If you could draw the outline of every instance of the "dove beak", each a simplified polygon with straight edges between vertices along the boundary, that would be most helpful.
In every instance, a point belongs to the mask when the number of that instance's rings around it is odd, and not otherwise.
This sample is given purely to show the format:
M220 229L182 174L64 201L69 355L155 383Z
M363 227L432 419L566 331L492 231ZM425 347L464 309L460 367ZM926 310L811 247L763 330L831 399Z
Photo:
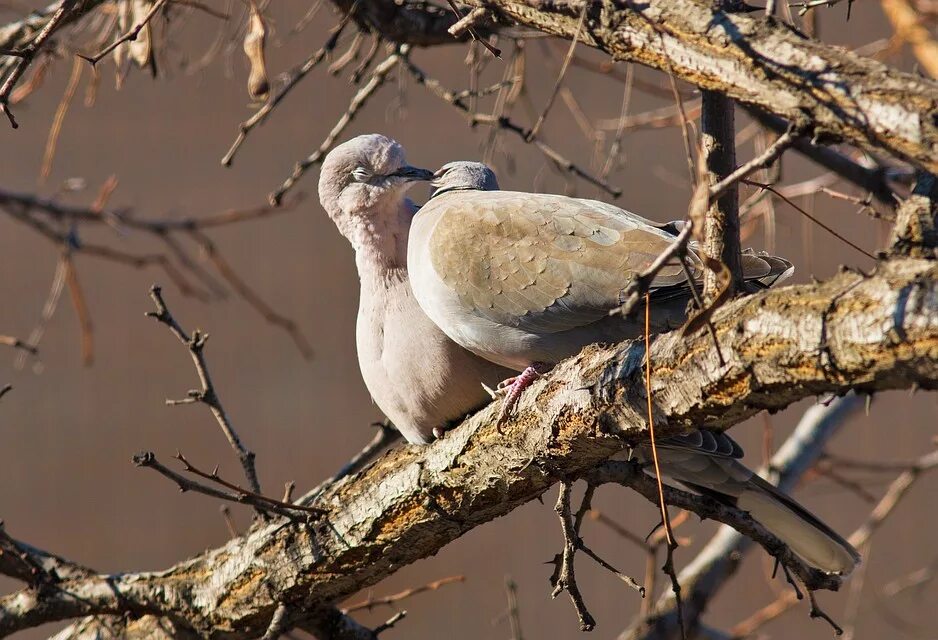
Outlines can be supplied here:
M426 169L406 165L390 174L390 176L402 178L408 181L430 181L434 176L433 172Z

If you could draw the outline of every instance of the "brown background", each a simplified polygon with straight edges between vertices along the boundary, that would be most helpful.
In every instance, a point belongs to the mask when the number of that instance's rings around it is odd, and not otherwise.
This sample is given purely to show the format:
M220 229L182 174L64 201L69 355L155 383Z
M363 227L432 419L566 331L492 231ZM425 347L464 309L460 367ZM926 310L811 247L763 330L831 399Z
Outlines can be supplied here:
M94 320L96 362L90 369L80 365L76 315L65 296L41 346L41 366L14 369L14 353L0 350L0 381L16 388L0 402L0 514L12 535L105 571L159 569L224 541L227 532L214 499L178 493L169 482L130 463L132 453L150 448L166 461L178 448L193 460L237 478L238 467L207 410L201 407L165 407L164 398L181 396L197 382L186 352L165 330L146 318L148 285L164 277L79 256L76 262ZM113 90L113 67L104 63L96 107L86 109L77 99L66 117L52 176L44 187L35 186L45 139L72 62L59 60L46 86L17 109L19 131L0 126L0 187L51 194L65 178L81 176L89 183L88 193L65 196L76 203L89 203L100 182L114 172L121 180L111 204L130 206L145 216L196 215L260 204L299 159L318 146L356 89L319 69L251 136L230 170L218 165L241 119L248 115L243 58L236 47L228 77L224 58L194 76L181 72L177 52L158 81L134 72L120 93ZM208 354L219 392L244 440L256 451L261 482L273 494L289 479L306 489L343 464L372 434L367 424L381 417L360 380L354 352L357 281L351 251L317 203L315 169L299 185L312 196L296 209L273 218L211 232L231 262L275 309L296 320L317 351L314 360L304 362L289 339L237 298L206 304L184 297L166 281L166 296L182 324L211 331ZM573 638L579 633L567 596L550 601L546 562L559 548L560 534L550 503L542 505L534 502L448 546L438 556L406 568L373 590L379 596L452 574L466 574L466 582L405 602L409 615L388 638L508 638L503 581L510 574L518 583L523 629L529 638ZM487 130L470 131L458 114L406 80L389 83L342 137L379 130L405 143L411 163L432 168L455 158L479 158ZM857 636L868 639L901 633L878 604L881 585L935 559L931 492L935 480L925 478L876 537L867 572ZM627 134L624 166L611 177L626 190L619 204L661 221L683 216L690 191L678 129ZM0 216L0 332L26 337L38 318L56 263L56 248L7 216ZM900 393L878 395L869 416L856 415L831 449L856 456L908 459L927 450L934 435L935 397ZM831 274L841 262L869 267L871 261L804 223L795 211L778 205L778 251L799 265L796 282ZM711 625L727 628L783 590L783 581L767 582L767 556L757 550L705 616ZM577 571L588 604L600 624L593 637L614 638L639 608L638 596L582 557ZM333 17L327 7L302 34L288 36L307 2L279 2L272 12L282 46L270 49L271 70L287 69L319 45ZM798 490L797 496L844 534L859 526L870 505L821 478ZM534 150L506 134L502 138L517 170L509 174L503 154L497 163L503 188L532 189L561 192L565 185ZM877 3L856 3L849 24L842 8L822 12L822 34L827 41L854 46L887 35ZM852 207L818 196L816 214L868 250L882 246L882 228ZM617 116L622 86L608 79L573 71L569 83L592 118ZM602 489L595 504L636 532L645 534L656 520L654 506L621 489ZM640 578L644 559L631 544L588 522L584 533L592 547L617 567ZM561 101L556 102L544 136L577 162L590 163L590 150ZM462 45L415 53L415 60L454 89L467 86ZM886 603L915 627L902 627L909 636L935 636L932 611L937 589L926 587L923 594ZM763 630L773 637L828 637L831 631L800 608ZM199 57L214 35L214 19L196 15L172 40L191 60ZM539 45L531 43L528 69L533 103L540 110L554 80ZM762 416L733 430L758 465ZM680 530L694 541L676 555L681 567L707 539L714 526L692 524ZM147 239L104 232L86 235L128 250L156 250ZM773 418L778 442L796 421L807 401ZM820 172L792 156L784 167L789 183ZM841 620L846 592L820 595L832 614ZM668 104L636 92L632 112ZM391 614L381 609L359 619L374 625ZM500 78L504 62L490 64L489 81ZM639 77L664 83L662 75L640 68ZM595 198L603 195L581 182L577 193ZM866 485L878 496L889 476ZM235 506L238 524L245 525L249 514ZM763 236L758 227L748 243L759 247ZM891 62L910 68L909 59L898 57ZM522 107L518 119L531 123Z

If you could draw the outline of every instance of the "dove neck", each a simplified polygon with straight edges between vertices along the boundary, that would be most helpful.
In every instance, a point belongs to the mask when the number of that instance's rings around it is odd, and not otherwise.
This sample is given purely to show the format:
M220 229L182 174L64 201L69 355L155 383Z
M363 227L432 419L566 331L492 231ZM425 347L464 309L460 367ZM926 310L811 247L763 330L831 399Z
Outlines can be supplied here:
M385 277L392 272L406 270L408 233L412 219L417 207L410 199L405 199L392 211L388 211L385 215L371 216L361 220L347 235L356 252L356 265L360 276L374 276Z

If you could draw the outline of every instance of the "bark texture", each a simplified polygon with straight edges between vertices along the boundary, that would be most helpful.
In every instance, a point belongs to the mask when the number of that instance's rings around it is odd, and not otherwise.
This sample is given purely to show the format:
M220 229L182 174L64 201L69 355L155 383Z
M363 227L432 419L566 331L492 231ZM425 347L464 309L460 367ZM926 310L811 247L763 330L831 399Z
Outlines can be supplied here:
M580 41L605 52L617 60L628 60L670 73L705 90L717 91L790 121L809 119L817 132L871 149L884 149L928 171L938 172L938 83L890 68L878 62L811 39L781 22L755 14L732 13L719 8L719 3L696 0L649 0L645 2L593 2ZM489 7L503 19L543 32L571 39L577 28L581 2L570 0L467 0L467 4Z
M95 614L153 614L153 619L213 638L248 638L262 635L278 606L285 604L306 617L388 576L402 566L432 555L467 531L538 497L558 480L588 473L629 442L645 437L645 392L642 377L643 343L638 342L612 346L592 346L564 363L524 394L517 417L500 431L495 427L496 406L484 410L429 447L402 446L363 471L327 489L315 503L331 511L323 520L303 524L275 521L162 572L70 577L47 587L41 599L33 588L0 599L0 635L49 621ZM682 339L676 331L652 342L654 403L661 437L700 425L723 430L763 409L776 410L814 394L938 386L938 262L919 259L899 259L881 264L873 275L845 272L824 283L787 287L734 301L721 307L712 319L726 363L721 366L711 336L704 332ZM761 534L744 513L689 500L687 507L741 527L772 551L773 540ZM652 496L654 483L640 476L633 487ZM805 576L819 587L837 588L837 581ZM681 505L680 491L670 494Z

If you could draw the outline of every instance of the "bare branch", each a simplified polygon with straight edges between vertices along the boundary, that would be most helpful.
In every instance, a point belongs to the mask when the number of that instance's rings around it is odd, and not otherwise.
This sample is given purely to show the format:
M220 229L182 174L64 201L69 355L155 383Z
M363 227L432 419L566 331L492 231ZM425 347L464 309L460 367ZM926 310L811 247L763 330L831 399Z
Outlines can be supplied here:
M15 51L16 61L0 86L0 111L8 117L12 128L17 129L18 125L9 107L10 96L16 84L41 49L43 45L56 31L64 25L76 10L77 0L61 0L57 9L26 45ZM1 45L4 38L0 38Z
M203 351L208 335L196 329L190 337L178 323L169 310L162 296L161 288L154 285L149 292L157 311L145 314L167 326L180 342L187 347L196 369L202 386L200 390L189 391L188 401L202 403L209 407L229 443L239 458L250 487L254 493L261 494L254 461L255 454L246 448L235 431L217 395L209 373Z
M86 55L79 53L75 55L89 62L93 68L98 62L112 51L126 42L135 41L141 32L148 24L160 9L166 4L167 0L157 0L150 6L149 10L139 22L109 45L96 54L90 55Z
M277 206L281 203L284 196L290 191L309 168L321 162L338 138L372 96L384 83L391 72L407 54L408 46L405 44L376 66L368 81L353 97L348 107L315 152L295 165L293 172L278 188L269 195L269 201L273 206Z

